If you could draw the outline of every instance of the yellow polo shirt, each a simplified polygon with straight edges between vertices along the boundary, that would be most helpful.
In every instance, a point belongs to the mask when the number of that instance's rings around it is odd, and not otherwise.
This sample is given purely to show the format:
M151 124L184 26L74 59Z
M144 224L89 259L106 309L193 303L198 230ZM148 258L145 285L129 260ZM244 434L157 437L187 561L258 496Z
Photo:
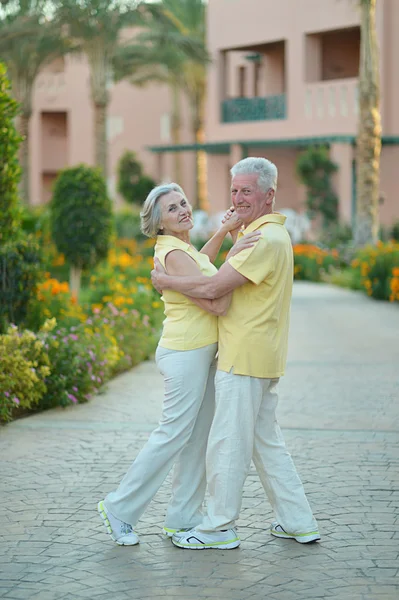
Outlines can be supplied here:
M163 323L163 330L159 345L164 348L174 350L191 350L203 347L217 342L218 334L217 317L199 307L181 293L166 289L162 297L165 307L164 311L166 318ZM168 253L173 250L178 249L188 254L195 261L203 275L211 276L217 273L217 269L210 261L207 255L199 252L192 246L173 236L167 235L158 235L155 247L155 257L159 259L165 269L165 260Z
M293 253L290 237L284 225L286 217L276 212L259 218L248 226L239 236L260 229L262 236L256 245L241 252L229 259L229 264L250 281L234 290L230 307L227 315L219 318L219 352L218 369L229 373L232 368L235 374L245 375L261 378L277 378L284 374L287 353L290 307L293 279Z

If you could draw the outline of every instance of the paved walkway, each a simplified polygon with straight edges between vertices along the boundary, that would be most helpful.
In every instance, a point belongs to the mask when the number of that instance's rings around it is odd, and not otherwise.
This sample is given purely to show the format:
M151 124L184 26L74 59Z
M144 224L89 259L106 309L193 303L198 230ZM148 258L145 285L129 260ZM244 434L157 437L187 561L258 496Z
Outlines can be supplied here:
M288 370L281 384L280 421L321 528L323 543L304 546L292 541L272 538L266 529L273 516L254 471L246 482L239 532L243 542L239 550L194 552L177 549L160 534L171 482L166 481L138 526L142 544L132 548L112 545L96 512L96 502L115 486L156 423L162 396L162 381L151 361L112 381L107 391L88 404L64 410L55 410L17 421L0 432L0 598L50 600L104 599L108 600L216 598L220 600L307 600L316 598L397 600L399 596L399 308L374 302L364 296L326 286L299 284L295 286Z

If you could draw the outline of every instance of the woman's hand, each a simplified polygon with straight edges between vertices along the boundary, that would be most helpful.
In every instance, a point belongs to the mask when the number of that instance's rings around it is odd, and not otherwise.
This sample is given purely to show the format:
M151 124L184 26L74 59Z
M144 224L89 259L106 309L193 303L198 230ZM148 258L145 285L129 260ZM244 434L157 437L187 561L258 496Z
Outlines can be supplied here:
M229 252L226 258L226 261L233 256L234 256L243 250L247 248L253 247L262 235L260 231L257 231L246 234L240 240L236 242Z
M222 220L222 224L220 228L225 234L229 232L233 235L233 233L237 234L242 225L242 221L238 217L234 209L234 207L230 207L226 212Z

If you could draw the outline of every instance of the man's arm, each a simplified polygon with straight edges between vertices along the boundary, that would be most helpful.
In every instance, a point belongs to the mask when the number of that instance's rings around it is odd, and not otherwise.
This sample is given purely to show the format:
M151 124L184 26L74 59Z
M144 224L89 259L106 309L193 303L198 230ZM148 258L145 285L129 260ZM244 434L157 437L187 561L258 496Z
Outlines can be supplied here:
M238 272L228 263L224 263L217 274L211 277L207 277L202 275L181 277L167 275L159 261L155 258L154 263L154 269L151 273L152 280L155 288L164 290L172 289L191 297L200 298L215 299L230 293L236 288L250 281Z
M187 254L179 250L174 250L167 254L165 264L168 270L168 275L173 276L177 276L178 279L183 278L198 277L202 277L200 270L194 260ZM227 294L217 299L208 299L201 297L194 297L186 295L195 304L208 312L217 316L223 316L226 314L230 304L231 298L231 294Z

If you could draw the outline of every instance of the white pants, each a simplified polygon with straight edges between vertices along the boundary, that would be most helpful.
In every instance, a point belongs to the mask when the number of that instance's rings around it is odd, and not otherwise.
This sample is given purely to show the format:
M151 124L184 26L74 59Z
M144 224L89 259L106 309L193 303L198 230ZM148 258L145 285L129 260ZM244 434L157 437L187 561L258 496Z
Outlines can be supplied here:
M157 347L156 362L164 378L165 392L162 416L158 427L153 432L122 480L117 490L108 494L105 500L106 508L119 519L134 526L165 479L175 462L176 464L173 477L172 496L168 508L165 526L171 528L180 528L193 527L199 524L203 518L202 507L206 486L205 461L207 440L214 412L214 381L216 365L214 360L218 344L212 344L199 349L187 351L176 351Z
M204 531L222 530L232 527L240 512L244 482L248 474L252 458L279 525L288 532L301 533L317 530L317 525L305 495L304 489L290 455L287 450L275 415L278 399L276 388L279 379L263 379L217 371L215 380L216 390L216 405L214 418L209 436L206 462L208 486L210 497L208 504L208 514L197 528Z

